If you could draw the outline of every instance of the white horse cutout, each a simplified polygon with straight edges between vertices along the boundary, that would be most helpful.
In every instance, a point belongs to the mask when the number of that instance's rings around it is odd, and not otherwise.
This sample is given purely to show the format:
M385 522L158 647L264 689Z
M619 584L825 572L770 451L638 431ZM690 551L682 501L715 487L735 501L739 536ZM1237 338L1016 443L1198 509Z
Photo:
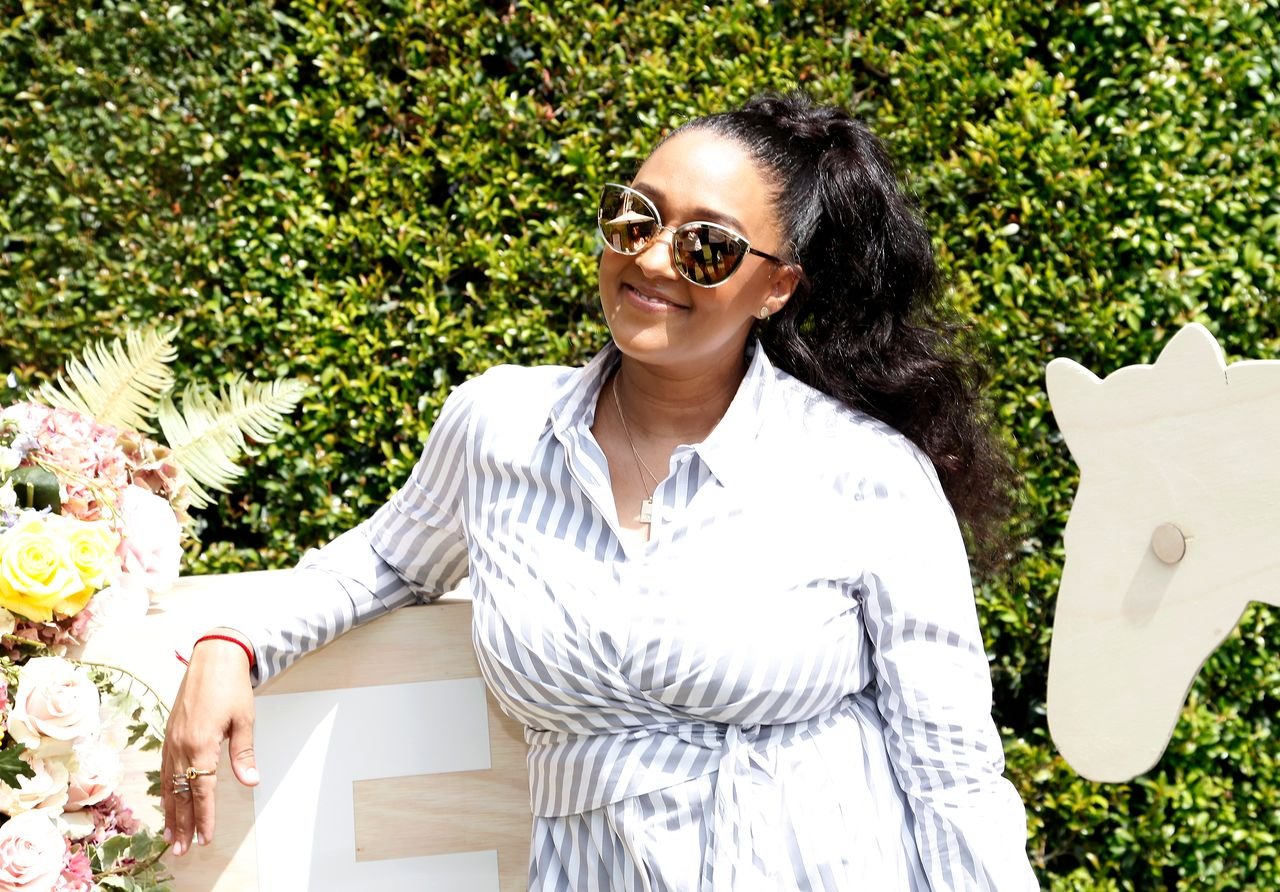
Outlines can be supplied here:
M1165 750L1197 671L1237 624L1250 599L1280 606L1280 411L1280 361L1245 361L1226 366L1220 346L1203 326L1190 323L1172 338L1154 364L1124 367L1102 380L1071 360L1059 358L1047 365L1047 384L1054 414L1080 470L1080 483L1065 531L1066 560L1059 590L1049 663L1047 708L1050 733L1065 759L1085 778L1109 782L1127 781L1152 767Z

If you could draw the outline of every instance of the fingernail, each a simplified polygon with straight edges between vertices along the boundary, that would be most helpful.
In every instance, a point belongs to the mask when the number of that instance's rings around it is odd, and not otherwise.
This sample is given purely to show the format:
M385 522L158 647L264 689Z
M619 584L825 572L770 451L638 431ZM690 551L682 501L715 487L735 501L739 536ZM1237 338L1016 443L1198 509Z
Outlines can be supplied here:
M165 826L163 833L163 837L166 843L171 844L173 840L171 828Z
M173 849L174 854L179 857L182 856L185 851L185 845L180 841L174 844Z
M206 845L206 842L201 833L197 832L195 836L195 840L196 844L202 846Z
M244 771L245 780L251 784L256 784L259 780L259 774L257 768L249 768Z

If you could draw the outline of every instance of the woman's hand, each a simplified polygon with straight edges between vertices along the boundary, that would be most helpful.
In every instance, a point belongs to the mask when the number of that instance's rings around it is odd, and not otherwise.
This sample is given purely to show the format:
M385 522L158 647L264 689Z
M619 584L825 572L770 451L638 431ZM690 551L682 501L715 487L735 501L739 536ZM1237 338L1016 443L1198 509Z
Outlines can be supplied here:
M188 851L194 839L197 844L209 844L214 834L214 795L222 741L228 740L233 771L242 785L253 786L259 782L253 747L254 708L249 666L244 649L229 641L210 639L201 642L194 650L168 720L162 755L161 779L166 841L172 844L172 852L179 856ZM218 634L242 638L232 630L217 630ZM194 776L185 773L195 768Z

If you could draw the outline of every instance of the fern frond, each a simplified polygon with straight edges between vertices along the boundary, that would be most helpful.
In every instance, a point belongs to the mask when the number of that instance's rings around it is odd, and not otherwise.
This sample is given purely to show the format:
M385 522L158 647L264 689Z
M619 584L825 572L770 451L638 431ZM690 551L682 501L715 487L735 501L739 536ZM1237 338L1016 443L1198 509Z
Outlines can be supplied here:
M190 385L183 391L181 412L168 396L159 405L158 419L173 459L191 478L192 507L201 508L213 502L209 489L224 491L245 472L236 460L248 450L246 436L259 444L273 441L286 416L294 409L306 390L306 385L294 380L282 379L271 382L250 382L239 374L218 394Z
M167 365L177 356L173 344L179 328L127 330L124 342L117 338L109 344L101 341L86 347L80 360L69 360L64 367L67 380L59 373L55 384L47 383L37 392L36 397L50 406L75 410L94 418L104 424L146 432L155 431L149 424L156 416L161 399L173 386L173 376Z

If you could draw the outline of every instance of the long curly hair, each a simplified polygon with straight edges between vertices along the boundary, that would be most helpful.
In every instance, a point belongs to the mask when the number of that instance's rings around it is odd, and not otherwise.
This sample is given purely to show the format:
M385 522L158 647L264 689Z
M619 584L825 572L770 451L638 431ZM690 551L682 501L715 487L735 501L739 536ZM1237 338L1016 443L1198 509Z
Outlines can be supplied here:
M904 191L886 148L869 128L837 106L819 105L800 92L757 96L736 110L694 119L675 133L702 128L734 140L747 149L772 185L785 254L803 271L799 285L782 310L757 328L764 348L775 365L852 408L881 419L912 440L932 462L958 518L968 527L976 561L988 570L1000 565L1004 549L1003 523L1009 512L1012 472L1007 453L994 433L982 390L988 379L981 365L960 343L964 331L940 303L942 284L928 230L913 199Z

